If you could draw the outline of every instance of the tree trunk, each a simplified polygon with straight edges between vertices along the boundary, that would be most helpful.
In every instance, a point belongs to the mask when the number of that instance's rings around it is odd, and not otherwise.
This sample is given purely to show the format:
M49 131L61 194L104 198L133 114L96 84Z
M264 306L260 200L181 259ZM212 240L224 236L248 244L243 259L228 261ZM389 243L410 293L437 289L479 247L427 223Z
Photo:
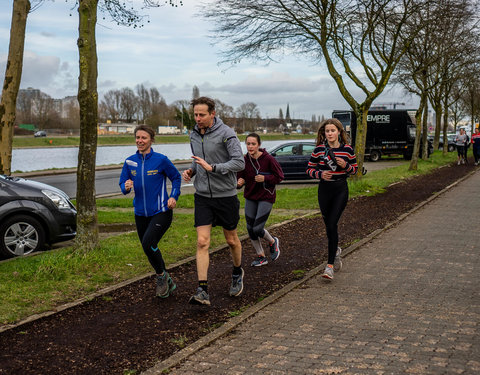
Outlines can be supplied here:
M0 106L0 174L11 175L11 169L13 132L16 114L16 102L19 89L22 71L25 35L27 18L31 5L29 0L14 0L13 5L9 50Z
M443 149L442 153L445 157L446 156L448 152L448 140L446 135L446 131L448 128L448 119L449 115L448 104L448 99L447 95L444 99L444 103L443 122L442 132L443 134Z
M77 234L75 244L76 251L87 252L98 246L98 236L97 213L95 197L95 169L97 142L98 105L97 80L97 57L95 32L97 16L97 8L98 0L80 0L78 9L79 15L79 37L77 42L79 51L79 76L78 99L80 107L80 140L77 173Z
M423 109L425 105L427 98L427 94L423 91L420 99L420 103L417 111L415 116L416 122L416 133L414 145L409 170L418 170L418 158L420 147L421 139L420 135L422 130L422 117Z
M367 128L367 121L368 111L370 106L359 105L356 109L357 125L356 135L355 140L355 151L357 162L358 168L358 172L352 179L361 179L363 175L362 174L365 156L366 137L368 129Z
M422 160L427 160L428 158L428 137L427 139L428 132L428 100L425 100L424 108L423 109L422 113L423 117L422 124Z
M434 144L434 150L438 150L439 148L439 141L442 118L443 109L441 104L439 103L435 103L434 107L435 111L435 123Z

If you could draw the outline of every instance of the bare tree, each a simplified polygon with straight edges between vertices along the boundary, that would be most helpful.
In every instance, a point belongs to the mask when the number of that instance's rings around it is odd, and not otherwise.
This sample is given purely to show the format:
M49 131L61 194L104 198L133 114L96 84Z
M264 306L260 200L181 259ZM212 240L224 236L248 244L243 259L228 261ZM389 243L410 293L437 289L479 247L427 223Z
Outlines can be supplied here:
M16 102L22 73L25 32L28 13L31 11L31 4L29 0L14 0L13 5L9 50L0 106L0 174L10 175L11 171L13 132L15 122L16 110Z
M225 121L229 121L226 119L230 119L233 118L235 114L234 112L234 108L218 99L214 99L215 102L216 114L220 118Z
M121 94L119 90L110 90L104 94L103 100L101 101L101 105L104 111L107 118L111 119L111 121L115 123L119 121L120 117L121 109Z
M138 109L138 101L136 96L134 92L131 88L126 87L120 90L120 105L122 117L127 123L132 123L135 115Z
M151 116L152 110L152 105L149 91L145 88L143 84L136 86L137 99L138 103L138 111L139 115L138 118L139 122L144 123L147 118Z
M247 102L240 105L236 112L237 117L242 125L243 132L248 131L255 131L255 125L259 122L260 118L260 112L256 103L251 102Z
M336 83L341 94L357 115L356 151L359 168L362 168L364 158L368 111L374 99L382 93L399 61L422 26L411 22L412 16L422 10L425 1L417 0L370 0L347 2L336 0L216 0L206 5L204 16L209 20L214 20L213 36L224 42L224 62L234 63L245 58L270 62L286 51L311 57L317 61L323 58L330 74ZM354 97L354 87L360 90L364 98L360 101Z

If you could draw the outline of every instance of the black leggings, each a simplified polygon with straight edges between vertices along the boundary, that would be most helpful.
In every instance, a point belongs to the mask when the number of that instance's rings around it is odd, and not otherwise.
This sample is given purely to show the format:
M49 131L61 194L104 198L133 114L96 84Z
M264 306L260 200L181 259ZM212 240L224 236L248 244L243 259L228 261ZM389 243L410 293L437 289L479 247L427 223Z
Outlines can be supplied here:
M475 146L474 144L473 149L473 153L475 160L476 163L478 163L480 159L480 146Z
M149 261L157 274L163 273L165 269L165 264L161 253L157 246L160 240L171 225L173 214L173 210L167 210L169 211L159 213L150 217L139 216L135 215L135 221L138 235L144 251L147 256Z
M338 222L348 202L348 185L346 179L343 179L335 181L320 181L318 191L318 200L323 219L325 224L328 241L328 263L333 265L338 245Z

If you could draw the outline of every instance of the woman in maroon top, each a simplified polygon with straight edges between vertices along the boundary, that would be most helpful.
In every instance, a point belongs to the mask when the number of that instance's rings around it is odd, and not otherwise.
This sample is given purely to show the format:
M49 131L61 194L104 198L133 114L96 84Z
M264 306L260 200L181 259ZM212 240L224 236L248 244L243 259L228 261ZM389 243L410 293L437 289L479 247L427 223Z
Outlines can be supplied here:
M260 266L269 264L260 240L262 238L268 242L270 250L270 256L273 261L280 256L279 241L277 237L272 237L264 227L276 198L276 184L280 183L284 177L282 169L276 160L265 149L260 148L261 142L259 135L255 133L250 133L246 139L247 153L245 156L245 169L237 174L237 186L240 188L245 185L244 195L245 199L245 215L247 228L249 236L257 254L257 258L252 262L251 266Z

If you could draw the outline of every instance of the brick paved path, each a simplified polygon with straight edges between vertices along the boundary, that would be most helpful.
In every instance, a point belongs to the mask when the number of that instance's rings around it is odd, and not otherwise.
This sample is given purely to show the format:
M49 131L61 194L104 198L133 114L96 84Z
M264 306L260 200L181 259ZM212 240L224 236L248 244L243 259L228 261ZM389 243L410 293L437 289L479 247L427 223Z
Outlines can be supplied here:
M480 374L480 171L472 176L345 258L343 270L336 274L333 283L316 277L286 295L237 327L235 331L189 357L180 367L172 370L171 374L401 374Z

